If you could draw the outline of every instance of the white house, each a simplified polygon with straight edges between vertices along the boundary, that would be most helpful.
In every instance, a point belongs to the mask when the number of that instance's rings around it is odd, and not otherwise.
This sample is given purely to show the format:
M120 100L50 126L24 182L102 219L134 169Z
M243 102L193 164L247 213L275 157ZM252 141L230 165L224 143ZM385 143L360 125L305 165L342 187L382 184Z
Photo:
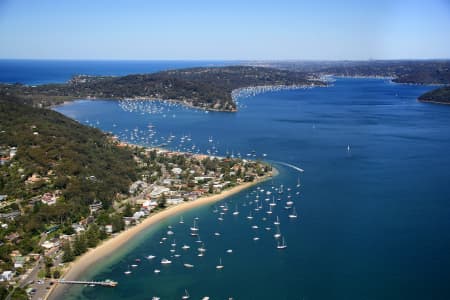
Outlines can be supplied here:
M173 167L175 168L171 168L173 169L171 170L173 174L178 175L180 175L182 173L182 169L177 167Z
M14 272L9 270L7 270L0 274L0 281L11 281L14 275Z

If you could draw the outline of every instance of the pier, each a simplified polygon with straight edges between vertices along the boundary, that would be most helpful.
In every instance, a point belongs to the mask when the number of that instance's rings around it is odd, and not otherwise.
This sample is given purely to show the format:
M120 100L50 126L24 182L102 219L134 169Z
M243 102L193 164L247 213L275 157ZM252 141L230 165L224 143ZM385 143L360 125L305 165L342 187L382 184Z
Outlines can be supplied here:
M113 287L117 286L118 282L110 280L100 281L83 281L67 280L61 279L59 280L54 280L55 283L64 284L79 284L96 286Z

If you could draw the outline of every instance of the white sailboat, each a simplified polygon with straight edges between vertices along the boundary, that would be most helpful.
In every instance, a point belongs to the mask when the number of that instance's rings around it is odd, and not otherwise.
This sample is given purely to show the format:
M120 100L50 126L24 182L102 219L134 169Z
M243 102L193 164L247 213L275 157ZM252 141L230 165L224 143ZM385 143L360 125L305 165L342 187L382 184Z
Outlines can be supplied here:
M280 225L279 217L277 215L276 220L274 223L274 225Z
M283 236L281 244L279 240L278 242L277 249L283 249L287 248L287 245L286 245L284 237Z
M275 234L274 233L274 238L278 239L279 238L281 237L281 233L280 230L279 225L276 226L277 230Z
M165 258L164 257L161 261L161 264L170 264L173 262L169 260Z
M253 217L251 212L250 210L248 217L247 215L247 219L253 219Z
M128 269L123 273L126 275L128 275L132 273L131 269L130 271L130 267L128 264Z
M184 220L182 215L180 218L180 219L179 223L182 224L184 224Z
M190 227L191 233L189 233L193 236L197 236L198 234L199 228L197 226L196 221L195 219L192 227Z
M237 206L237 205L236 203L235 210L233 213L233 215L238 215L239 213Z
M182 297L182 299L189 299L190 297L189 293L188 293L187 289L185 289L185 293Z
M297 218L298 217L295 207L293 207L293 209L291 213L290 215L289 213L289 218Z
M224 266L222 264L222 260L223 259L219 258L219 265L216 266L216 269L220 269L219 270L224 268Z

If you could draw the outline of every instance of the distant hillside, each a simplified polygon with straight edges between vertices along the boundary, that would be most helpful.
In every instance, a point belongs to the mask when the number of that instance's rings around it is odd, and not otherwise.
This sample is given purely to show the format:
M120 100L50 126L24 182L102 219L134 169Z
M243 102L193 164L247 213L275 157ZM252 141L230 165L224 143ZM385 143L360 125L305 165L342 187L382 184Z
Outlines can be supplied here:
M369 60L367 61L316 61L282 62L270 62L248 63L252 65L272 67L308 73L319 74L332 74L337 76L376 77L392 77L394 82L412 84L450 84L450 60Z
M18 96L22 99L45 105L49 105L76 98L94 97L101 98L133 98L137 97L180 101L185 104L200 108L227 111L234 111L236 106L230 93L235 89L246 87L273 85L283 85L287 86L316 84L323 85L324 83L310 78L303 73L292 71L269 68L241 66L232 66L230 67L197 68L174 70L148 74L139 74L120 77L94 76L77 76L66 84L50 84L33 87L18 84L14 85L0 85L0 91Z
M438 89L433 90L422 95L418 98L420 101L427 102L432 102L446 104L450 104L450 86L445 86L447 87L436 88Z

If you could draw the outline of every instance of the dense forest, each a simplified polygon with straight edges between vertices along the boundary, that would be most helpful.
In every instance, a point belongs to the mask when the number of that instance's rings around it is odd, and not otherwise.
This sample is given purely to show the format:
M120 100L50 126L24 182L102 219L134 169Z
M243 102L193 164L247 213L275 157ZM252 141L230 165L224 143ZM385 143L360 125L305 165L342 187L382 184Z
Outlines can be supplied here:
M9 85L0 85L0 91L31 101L36 104L49 105L76 98L94 97L99 98L133 98L137 97L178 101L188 105L201 108L228 111L236 111L236 106L230 93L235 89L246 87L274 85L284 85L288 86L299 85L325 84L302 73L293 71L259 67L239 66L231 66L229 67L197 68L174 70L148 74L138 74L119 77L97 76L77 76L65 84L51 84L35 86L27 86L19 84Z
M15 97L0 95L0 146L3 157L7 156L8 149L18 150L13 159L0 165L0 194L7 195L8 199L17 199L14 203L2 208L2 214L17 210L22 214L11 224L7 231L2 231L2 235L17 231L21 238L15 243L22 253L28 253L37 247L38 234L48 229L49 224L60 224L67 221L67 225L89 215L89 205L97 201L103 203L104 208L108 208L117 197L127 194L129 186L137 177L137 167L131 149L118 147L111 139L99 130L84 126L56 112L46 109L42 109L19 103ZM45 205L40 200L45 193L58 196L58 201L53 205ZM7 261L8 248L0 250L0 260ZM5 238L0 235L0 241Z

